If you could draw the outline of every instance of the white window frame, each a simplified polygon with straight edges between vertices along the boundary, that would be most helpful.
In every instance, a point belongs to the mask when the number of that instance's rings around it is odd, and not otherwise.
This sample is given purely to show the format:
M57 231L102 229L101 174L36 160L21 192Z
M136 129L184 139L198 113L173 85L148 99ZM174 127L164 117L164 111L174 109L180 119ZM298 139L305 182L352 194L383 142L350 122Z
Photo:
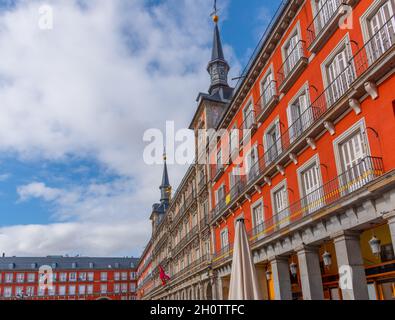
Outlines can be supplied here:
M62 282L67 282L67 273L63 272L61 272L59 276L59 281Z
M25 279L25 274L23 273L17 273L16 276L16 282L19 283L23 283Z
M12 289L14 288L10 287L4 287L3 295L5 298L9 298L12 297Z
M280 118L278 115L269 125L264 132L263 137L263 142L264 150L265 154L268 154L268 150L269 148L267 138L269 132L276 128L277 131L278 129L279 136L276 140L275 144L279 144L279 142L278 138L282 137L281 136L281 129ZM282 151L283 146L282 145L281 140L280 138L280 142L281 146L277 145L278 153L280 154ZM274 161L274 159L271 159L270 161L271 165ZM268 159L265 159L265 163L266 161ZM277 154L277 156L276 159L278 156Z
M312 107L311 104L310 92L309 87L309 82L307 81L290 100L286 111L287 117L288 129L292 130L291 129L291 126L296 122L293 118L292 120L292 115L291 108L293 108L295 104L303 94L304 95L306 96L306 102L307 106L306 110L307 110ZM303 133L305 131L302 131L302 135ZM291 142L294 141L293 139Z
M252 173L251 169L254 168L254 170L259 170L259 168L257 168L257 163L259 163L259 156L258 147L258 143L256 142L255 144L251 146L251 148L247 151L245 156L244 159L244 165L246 169L246 173L248 178L250 179ZM254 163L252 163L252 154L255 154L256 158ZM257 176L253 177L256 178L256 177Z
M364 43L366 43L371 39L372 35L370 34L369 27L369 23L370 19L374 16L381 7L388 0L376 0L372 2L372 3L369 7L359 18L362 31L362 32ZM391 0L390 2L392 3L392 8L395 14L395 1Z
M88 272L87 275L87 280L90 281L94 281L94 272Z
M76 296L76 285L69 285L68 290L68 295L74 296L75 294Z
M78 290L78 294L81 295L85 295L86 293L86 285L82 284L83 285L79 285Z
M13 273L6 273L5 276L5 283L12 283L14 278Z
M273 63L271 63L267 70L266 70L259 83L259 91L261 99L262 99L265 92L265 88L266 89L268 88L264 85L267 83L265 83L269 76L270 75L272 75L273 80L271 81L276 81L275 79L275 75ZM278 92L272 92L271 90L272 95L271 93L270 98L268 95L268 101L264 101L267 103L261 105L264 109L271 100L277 93ZM261 100L260 102L262 103L263 101Z
M339 150L339 146L346 140L353 135L356 131L360 130L362 136L363 142L365 145L367 156L371 156L371 152L368 138L366 132L366 125L365 118L362 118L351 126L338 137L333 141L333 145L337 172L339 176L343 173L343 165L341 155Z
M94 293L94 289L93 285L89 284L88 286L87 284L87 294L93 294Z
M284 210L290 206L289 196L287 184L287 179L284 179L271 189L271 199L273 216L274 224L281 223L276 218L279 213L283 211L282 210L278 212L277 213L276 206L276 202L275 195L279 190L283 188L285 189L286 197L286 203L285 208ZM282 228L289 224L290 220L286 223L283 222L280 224ZM290 212L287 212L288 216L290 215Z
M297 169L297 175L299 194L301 199L306 197L309 194L305 194L303 178L302 175L310 168L315 165L317 169L318 175L317 177L319 186L317 190L323 186L322 172L321 170L320 159L318 154L316 154L313 156ZM321 204L316 204L314 210L310 211L315 211L325 205L325 204L324 200Z
M27 281L28 283L32 283L35 282L36 276L35 278L36 274L34 273L28 273L27 276Z
M220 239L221 249L222 249L226 248L229 244L229 232L228 227L226 227L222 229L220 233ZM226 244L224 244L223 240L223 238L224 240L223 235L226 234Z
M282 60L282 64L286 62L289 56L287 53L287 48L289 47L291 39L295 36L297 35L298 36L298 40L297 45L298 46L300 41L302 40L302 36L300 22L299 20L289 34L284 42L281 47ZM288 74L284 74L285 79L291 72L292 74L292 70L288 70ZM292 67L295 67L298 63L299 62L301 57L296 61L296 62L294 66Z
M58 289L59 289L58 295L59 294L61 296L65 296L66 294L66 286L64 285L60 285Z
M70 272L69 275L69 281L72 282L76 282L77 280L77 272Z
M251 215L253 224L253 228L255 228L259 226L261 224L258 224L255 218L254 211L257 207L261 206L262 222L263 224L265 221L264 206L263 199L260 199L256 201L251 205Z
M339 42L337 45L329 54L324 60L321 64L321 71L325 90L330 84L330 83L328 79L328 67L336 56L345 49L349 61L352 58L353 54L351 46L350 37L348 32ZM355 66L354 61L352 61L353 65L354 73L355 71Z
M255 121L255 113L254 115L255 110L254 106L253 99L254 98L250 97L245 105L242 109L243 128L240 129L247 130L247 134L249 129L251 129ZM245 139L247 135L246 136L244 131L243 133L243 139ZM247 125L250 120L251 122L249 126Z
M100 281L107 281L108 279L108 273L106 272L101 272L100 275Z

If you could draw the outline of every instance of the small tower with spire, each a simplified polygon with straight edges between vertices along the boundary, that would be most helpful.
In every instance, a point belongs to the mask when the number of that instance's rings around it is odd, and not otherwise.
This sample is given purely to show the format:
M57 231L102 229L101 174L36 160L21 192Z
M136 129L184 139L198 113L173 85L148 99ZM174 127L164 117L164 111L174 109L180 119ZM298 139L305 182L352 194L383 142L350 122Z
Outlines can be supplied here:
M228 81L229 65L225 59L223 51L219 29L218 25L219 17L217 14L216 4L214 10L213 20L215 24L214 30L214 34L212 52L211 59L208 65L207 70L210 75L211 79L211 84L209 90L209 94L213 94L214 92L222 87L229 88Z
M163 155L164 165L162 177L162 182L159 188L160 188L161 192L161 198L160 200L162 205L164 206L165 210L168 208L170 200L171 192L171 186L169 182L168 172L167 167L167 165L166 160L167 162L166 150Z
M170 203L171 197L171 193L172 189L169 180L166 159L167 161L166 151L165 150L163 156L164 164L161 186L159 186L161 193L160 203L155 203L152 208L152 213L150 219L152 222L152 231L155 232L157 226L161 221L166 213Z

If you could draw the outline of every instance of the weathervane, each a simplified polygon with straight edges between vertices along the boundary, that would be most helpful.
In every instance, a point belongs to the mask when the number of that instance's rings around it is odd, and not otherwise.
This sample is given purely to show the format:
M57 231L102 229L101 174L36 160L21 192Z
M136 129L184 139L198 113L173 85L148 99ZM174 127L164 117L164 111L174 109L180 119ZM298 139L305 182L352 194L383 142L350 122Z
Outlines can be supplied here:
M210 15L213 19L214 22L217 23L219 19L218 13L219 11L217 8L217 0L214 0L214 10L212 14Z

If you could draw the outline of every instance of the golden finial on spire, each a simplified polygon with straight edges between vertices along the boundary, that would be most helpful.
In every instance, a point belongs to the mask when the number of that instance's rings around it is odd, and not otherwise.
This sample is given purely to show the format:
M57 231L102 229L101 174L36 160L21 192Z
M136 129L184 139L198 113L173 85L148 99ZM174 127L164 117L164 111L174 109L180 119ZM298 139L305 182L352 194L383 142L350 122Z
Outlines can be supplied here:
M214 22L214 23L218 23L219 19L217 6L217 2L218 1L214 0L214 10L212 14L211 15Z

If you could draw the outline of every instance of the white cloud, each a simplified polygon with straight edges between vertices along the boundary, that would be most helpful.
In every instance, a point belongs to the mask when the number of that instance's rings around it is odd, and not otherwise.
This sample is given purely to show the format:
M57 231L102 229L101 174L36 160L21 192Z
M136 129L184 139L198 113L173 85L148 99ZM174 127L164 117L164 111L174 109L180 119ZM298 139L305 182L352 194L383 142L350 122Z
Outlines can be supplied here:
M149 234L149 216L151 204L159 199L160 166L147 167L142 159L144 145L142 137L145 130L152 127L163 128L167 119L176 121L176 127L187 127L196 107L195 98L198 92L207 90L209 79L205 69L210 55L212 27L208 17L212 4L211 0L167 0L149 9L144 0L99 0L59 0L45 1L54 7L54 30L42 31L37 26L39 1L24 0L14 9L3 13L0 18L0 46L2 50L0 62L0 152L11 152L24 161L67 161L69 155L96 160L108 171L121 177L107 184L53 188L44 182L36 182L17 188L21 201L37 198L50 203L54 213L53 220L64 223L45 226L18 226L0 229L0 248L11 254L47 254L51 251L80 249L93 254L113 254L142 247ZM176 167L169 167L173 186L181 179L184 170ZM233 68L232 73L237 76L239 68L231 48L226 45L225 49Z
M11 174L7 173L3 174L0 174L0 182L2 182L6 181L10 178Z
M0 250L8 255L33 256L38 256L56 254L67 254L74 255L78 254L88 256L96 255L99 256L112 256L116 255L125 256L139 256L144 248L144 244L146 239L146 234L149 230L146 224L141 222L130 223L120 222L115 222L111 224L89 223L64 223L45 225L35 225L17 226L0 228Z
M21 202L22 201L26 201L30 198L42 198L47 201L55 200L57 198L61 196L61 190L53 188L50 188L46 187L44 183L32 183L27 185L26 185L19 187L18 187L17 191L20 197Z

